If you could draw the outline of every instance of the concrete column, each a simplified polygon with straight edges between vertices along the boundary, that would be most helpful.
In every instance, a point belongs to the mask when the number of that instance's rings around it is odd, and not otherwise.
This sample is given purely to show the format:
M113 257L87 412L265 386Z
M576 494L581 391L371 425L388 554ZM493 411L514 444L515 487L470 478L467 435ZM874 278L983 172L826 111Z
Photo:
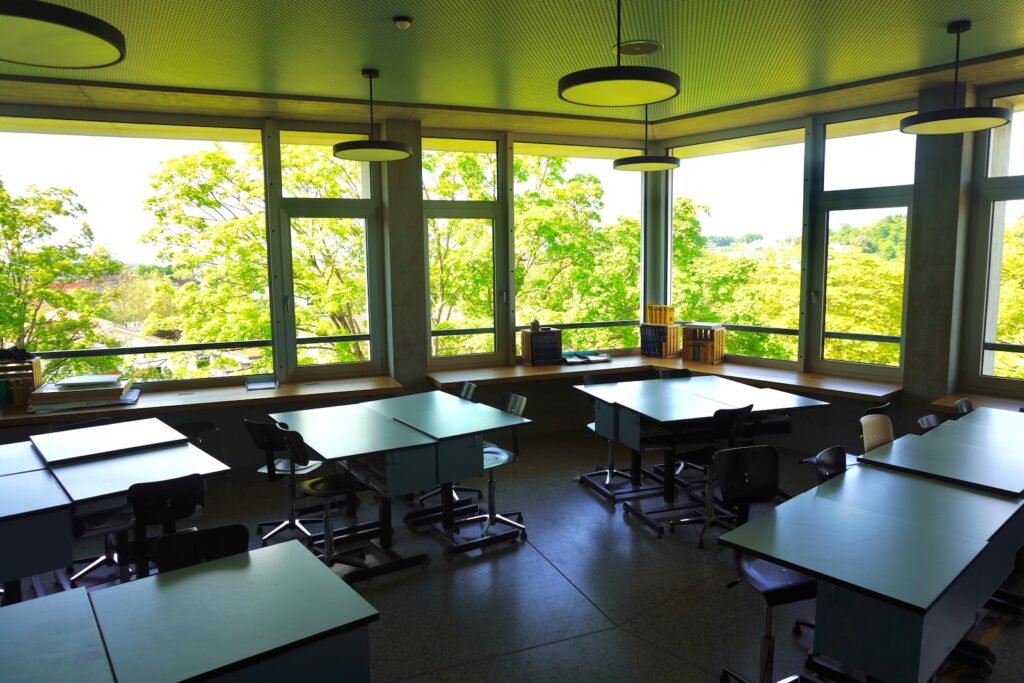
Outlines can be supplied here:
M671 269L671 232L669 172L643 172L643 198L641 254L642 263L640 320L643 320L643 311L647 304L669 304Z
M963 296L969 183L970 177L972 134L960 135L922 135L917 138L915 185L909 224L903 354L905 410L907 422L927 411L924 404L954 390L957 377ZM950 107L950 85L923 90L919 96L919 112ZM957 98L960 103L966 101L962 91Z
M381 127L384 139L407 144L413 148L413 155L408 159L383 164L383 213L388 339L388 369L390 374L405 387L415 390L428 388L427 371L430 349L428 303L428 277L426 239L422 194L421 163L421 124L414 120L389 120Z

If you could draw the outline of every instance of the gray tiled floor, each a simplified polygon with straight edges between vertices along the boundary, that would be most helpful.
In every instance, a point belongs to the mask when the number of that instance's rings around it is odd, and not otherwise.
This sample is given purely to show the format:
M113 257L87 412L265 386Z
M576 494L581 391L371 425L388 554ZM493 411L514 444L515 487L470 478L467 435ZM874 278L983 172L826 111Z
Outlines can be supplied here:
M696 548L696 528L685 527L660 539L573 481L576 475L605 460L604 442L575 433L523 438L521 461L498 471L499 508L523 511L529 531L526 543L500 546L445 561L442 548L429 533L411 533L397 522L396 549L405 554L425 552L432 556L430 565L359 583L356 587L382 614L370 629L372 670L375 681L412 680L557 681L584 677L592 681L654 680L715 681L723 664L750 675L755 673L763 615L761 598L747 586L726 587L733 574L719 560L713 532L705 550ZM249 472L234 471L229 480L212 481L208 509L199 524L205 526L231 521L254 522L281 514L284 490ZM1021 624L988 618L975 629L977 638L999 626L992 648L1000 657L992 682L1024 680L1023 634ZM799 671L812 635L793 636L790 631L795 616L811 617L811 603L776 609L776 678ZM796 464L799 455L784 456L783 488L797 492L813 484L813 468ZM968 675L952 672L946 679L969 681ZM398 503L394 517L399 521L408 506ZM481 480L466 485L486 486Z

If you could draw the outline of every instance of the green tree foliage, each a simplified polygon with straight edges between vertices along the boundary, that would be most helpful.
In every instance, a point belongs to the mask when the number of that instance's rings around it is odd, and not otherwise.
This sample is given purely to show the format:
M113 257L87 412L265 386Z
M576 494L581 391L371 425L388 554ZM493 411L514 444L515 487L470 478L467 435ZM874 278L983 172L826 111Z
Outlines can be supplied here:
M87 224L82 223L77 232L66 238L57 235L56 219L81 217L85 212L70 189L29 187L24 196L11 196L0 181L0 336L0 344L36 350L88 348L109 341L94 331L93 318L102 303L102 296L93 288L80 287L82 283L98 284L101 279L118 271L118 265L105 250L95 247L92 233ZM47 374L55 376L83 368L89 370L103 370L113 365L113 360L90 360L89 364L78 361L55 361L47 364Z

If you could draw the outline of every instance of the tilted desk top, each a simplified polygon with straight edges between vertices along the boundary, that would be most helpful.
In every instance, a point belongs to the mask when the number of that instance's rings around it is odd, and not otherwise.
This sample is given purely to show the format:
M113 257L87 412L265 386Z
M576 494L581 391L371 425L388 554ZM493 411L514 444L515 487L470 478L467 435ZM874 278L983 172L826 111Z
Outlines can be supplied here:
M447 439L512 427L518 427L531 421L487 405L466 400L441 391L430 391L422 393L371 401L360 404L387 417L392 418L438 440Z
M101 682L114 680L95 618L85 588L77 588L5 607L0 610L0 658L3 680L9 683L63 681Z
M30 441L23 441L9 444L0 445L0 476L42 469L46 467L45 463Z
M414 447L434 444L435 440L408 426L360 404L356 404L270 414L271 419L287 424L289 429L300 432L306 444L327 459L335 459L401 450Z
M288 649L326 636L363 626L380 617L376 610L297 541L291 541L92 592L91 600L119 683L177 681L206 675L230 666L258 660L270 652Z
M978 427L985 425L1004 430L1024 430L1024 413L985 407L980 407L954 421L954 424L962 425L968 428Z
M159 445L184 442L188 438L156 417L139 420L34 435L29 438L47 463L51 465L77 459L121 453Z
M839 502L812 489L737 528L722 535L719 543L919 612L924 612L937 600L987 545L987 539L961 536L951 540L948 531L889 514ZM855 468L835 479L837 481L864 468Z
M200 449L188 443L184 443L121 454L103 458L77 460L53 466L52 472L75 503L125 493L132 484L165 480L193 474L205 475L228 470L227 466Z
M9 519L46 510L70 506L71 501L61 486L49 470L44 469L7 475L0 478L0 519Z
M930 438L926 436L906 435L890 443L875 449L861 456L860 460L871 465L918 473L940 479L1002 494L1018 496L1024 495L1024 461L1019 452L1009 451L1004 448L992 449L981 448L949 438Z

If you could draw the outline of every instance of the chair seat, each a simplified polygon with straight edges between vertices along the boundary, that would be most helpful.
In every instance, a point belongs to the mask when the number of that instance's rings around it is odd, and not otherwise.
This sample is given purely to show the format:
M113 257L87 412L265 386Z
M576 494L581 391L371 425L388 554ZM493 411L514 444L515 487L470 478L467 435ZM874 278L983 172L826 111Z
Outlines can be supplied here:
M816 594L816 580L809 576L766 560L749 556L741 556L737 568L739 576L761 594L769 605L776 606L814 598Z
M73 534L75 538L88 538L121 532L131 529L135 521L135 516L131 506L126 504L122 506L78 515L73 518Z
M296 483L297 489L308 496L323 498L328 498L358 491L362 487L348 474L332 474L324 476L309 478Z
M287 475L290 470L290 460L286 458L274 459L274 470L276 474ZM296 467L295 471L296 475L302 475L313 471L320 467L323 463L322 461L310 461L307 465ZM269 468L265 465L256 470L262 474L267 474Z
M483 468L486 470L505 465L515 460L515 454L505 449L492 445L486 445L483 451Z

